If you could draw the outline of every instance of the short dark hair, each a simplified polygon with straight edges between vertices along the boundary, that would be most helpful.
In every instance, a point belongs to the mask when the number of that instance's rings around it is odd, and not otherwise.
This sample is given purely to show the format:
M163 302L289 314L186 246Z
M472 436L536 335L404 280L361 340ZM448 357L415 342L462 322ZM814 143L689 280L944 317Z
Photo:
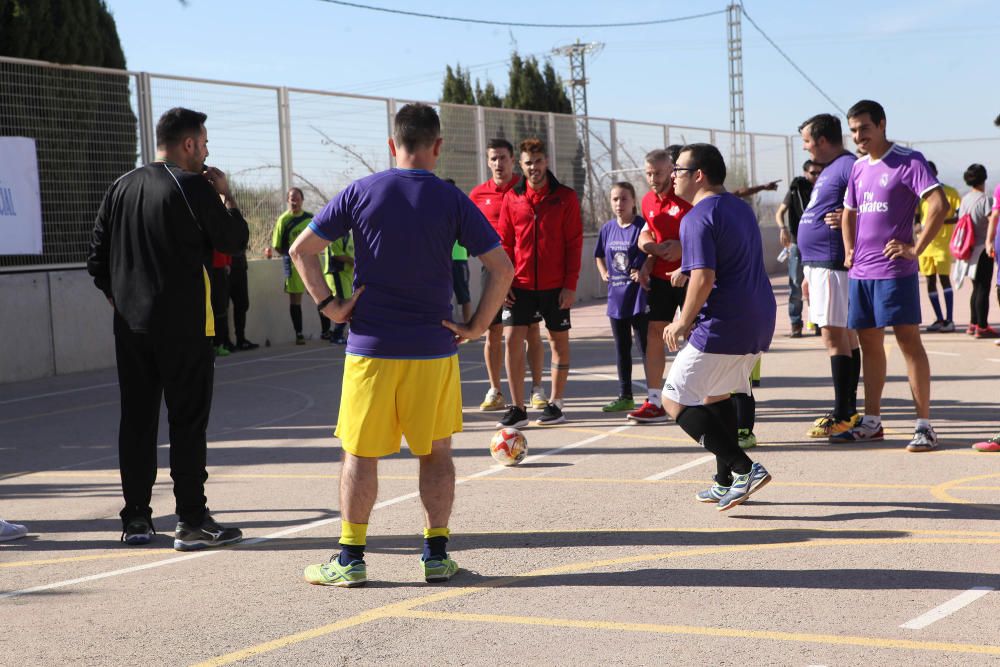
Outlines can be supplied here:
M985 183L988 177L987 170L982 164L974 163L969 166L965 171L963 177L966 184L971 187L976 187Z
M1000 114L998 114L994 121L994 124L999 127L1000 127Z
M722 185L726 177L726 167L724 159L718 148L711 144L705 143L696 143L683 146L680 153L689 153L691 162L688 166L703 172L710 185Z
M854 118L864 114L868 114L874 124L878 124L883 121L886 117L884 108L877 102L870 100L861 100L852 106L848 111L846 115L848 119Z
M286 193L286 195L289 193L293 192L297 192L299 196L303 198L304 200L304 194L301 188L300 188L296 186L293 186L288 189L288 193Z
M938 169L933 161L928 161L928 166L935 177L938 175Z
M655 149L645 154L645 163L650 164L655 164L671 160L670 153L664 149Z
M536 137L531 137L520 142L519 149L519 153L541 153L547 157L547 150L544 142L540 139Z
M509 155L513 157L514 151L513 145L505 139L501 138L492 138L487 143L487 150L493 149L494 150L504 149L508 151Z
M405 105L398 110L394 118L393 137L395 143L409 152L432 146L439 137L441 128L439 116L433 108L425 104L417 103Z
M672 162L676 163L680 153L683 146L679 144L671 144L665 149Z
M839 146L843 144L843 134L840 120L836 116L826 113L815 115L802 123L798 128L799 132L808 127L810 135L814 141L824 137L831 145Z
M157 147L166 147L175 146L186 138L199 135L207 118L206 114L181 107L175 107L165 111L158 121L155 130Z
M814 163L811 159L808 159L803 162L802 166L802 170L804 171L808 171L810 167L811 166L818 163Z

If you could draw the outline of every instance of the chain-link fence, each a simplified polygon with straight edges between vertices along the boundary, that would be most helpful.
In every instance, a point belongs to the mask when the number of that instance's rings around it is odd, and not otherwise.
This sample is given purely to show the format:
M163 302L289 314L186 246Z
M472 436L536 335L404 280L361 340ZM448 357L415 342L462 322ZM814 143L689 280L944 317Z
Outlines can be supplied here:
M154 122L165 109L183 105L208 114L210 164L226 169L241 207L251 226L250 255L257 256L267 246L274 221L285 207L286 189L295 185L303 190L307 209L315 211L352 180L388 168L392 163L387 143L392 117L404 100L43 63L0 57L0 135L33 137L38 147L43 223L43 255L0 257L0 268L66 266L85 261L93 220L105 190L118 176L154 158ZM612 216L607 197L612 181L631 180L640 192L646 191L643 170L645 153L672 144L707 142L718 146L727 160L729 189L781 179L778 191L760 193L754 201L762 224L773 225L773 212L803 159L800 137L751 133L741 135L714 129L434 103L440 113L445 142L436 173L453 179L464 192L488 178L485 145L489 138L504 137L513 144L534 135L548 146L550 167L560 180L578 191L587 232L594 232ZM968 162L998 163L1000 138L993 143L914 144L931 158L941 154L942 179L961 185L960 173Z

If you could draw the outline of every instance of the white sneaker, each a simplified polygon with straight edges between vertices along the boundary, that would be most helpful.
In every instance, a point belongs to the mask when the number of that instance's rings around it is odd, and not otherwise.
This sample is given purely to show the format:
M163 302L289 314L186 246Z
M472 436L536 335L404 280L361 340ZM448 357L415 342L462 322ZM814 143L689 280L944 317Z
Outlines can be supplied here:
M0 541L7 541L21 538L26 536L28 532L26 526L13 523L0 519Z
M535 387L532 391L530 402L533 408L543 409L550 403L544 389L540 387Z
M908 452L924 452L929 451L937 447L938 443L938 439L936 433L932 427L918 427L915 431L913 438L906 448Z

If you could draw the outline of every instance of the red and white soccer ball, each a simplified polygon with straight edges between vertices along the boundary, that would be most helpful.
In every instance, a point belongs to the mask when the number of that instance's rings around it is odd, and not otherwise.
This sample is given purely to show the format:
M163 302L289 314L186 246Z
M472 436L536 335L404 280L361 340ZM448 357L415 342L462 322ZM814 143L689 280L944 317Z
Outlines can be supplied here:
M490 444L490 451L493 458L499 463L505 466L515 466L525 459L528 450L527 440L521 431L515 428L505 427L495 433Z

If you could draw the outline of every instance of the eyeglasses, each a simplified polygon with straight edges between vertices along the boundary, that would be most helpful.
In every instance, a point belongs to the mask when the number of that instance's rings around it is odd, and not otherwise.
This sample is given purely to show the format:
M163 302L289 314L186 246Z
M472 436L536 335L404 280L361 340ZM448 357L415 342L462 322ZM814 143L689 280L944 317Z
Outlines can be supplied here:
M698 171L698 168L692 168L679 166L675 165L672 170L672 173L683 172L691 172Z

